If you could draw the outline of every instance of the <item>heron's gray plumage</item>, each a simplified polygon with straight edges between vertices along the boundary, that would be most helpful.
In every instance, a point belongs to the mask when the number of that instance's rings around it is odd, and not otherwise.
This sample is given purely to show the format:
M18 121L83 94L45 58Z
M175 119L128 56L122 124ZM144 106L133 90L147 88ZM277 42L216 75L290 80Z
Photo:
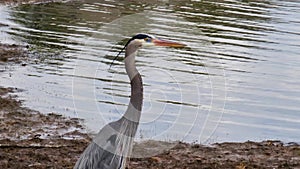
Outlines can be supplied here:
M133 140L136 133L140 118L141 111L142 107L143 97L143 87L141 75L140 75L135 67L135 59L136 51L140 46L136 46L136 42L131 42L127 47L125 53L125 65L127 73L131 81L131 95L129 104L127 109L125 113L118 121L112 122L103 127L96 136L93 140L91 144L87 147L80 157L75 166L74 169L121 169L125 168L126 162L126 158L130 155L132 147Z

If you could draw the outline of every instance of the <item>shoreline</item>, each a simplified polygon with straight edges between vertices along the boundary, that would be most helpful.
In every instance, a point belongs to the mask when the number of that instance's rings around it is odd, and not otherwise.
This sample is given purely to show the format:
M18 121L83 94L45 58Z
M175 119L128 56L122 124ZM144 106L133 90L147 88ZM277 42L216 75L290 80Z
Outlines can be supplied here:
M45 115L33 110L23 107L21 102L12 94L19 91L18 89L8 88L0 88L0 122L1 126L0 131L0 168L72 168L76 162L80 155L91 140L87 134L80 132L82 128L80 124L80 119L64 117L60 115L53 113ZM172 148L163 151L159 154L142 158L131 158L126 168L133 169L142 169L147 168L158 169L162 168L167 169L196 168L235 168L239 169L254 168L300 168L300 145L294 143L284 144L280 141L266 140L268 141L256 142L249 141L242 143L227 142L221 143L216 143L209 146L198 144L192 144L180 142L176 143L172 143L159 141L147 141L134 145L134 153L139 153L143 154L155 149L157 150L171 145ZM77 129L69 132L68 128L75 128ZM50 126L57 126L54 128L48 127Z
M44 114L39 112L22 106L22 102L13 94L17 92L22 92L22 89L12 88L5 88L0 86L0 168L72 168L87 145L90 143L91 139L87 134L82 132L84 128L81 124L81 119L65 117L56 113ZM242 143L227 142L221 143L216 143L209 146L198 144L192 144L180 142L176 143L172 143L159 141L148 141L136 144L132 153L145 155L153 150L157 151L163 149L159 154L142 158L131 158L126 168L133 169L142 169L147 168L158 169L162 168L166 169L197 168L235 168L239 169L254 168L300 168L300 145L295 143L285 144L280 141L268 140L267 141L255 142L250 141ZM19 64L26 66L29 59L24 46L10 45L0 45L0 60L1 64ZM171 148L166 149L167 145Z

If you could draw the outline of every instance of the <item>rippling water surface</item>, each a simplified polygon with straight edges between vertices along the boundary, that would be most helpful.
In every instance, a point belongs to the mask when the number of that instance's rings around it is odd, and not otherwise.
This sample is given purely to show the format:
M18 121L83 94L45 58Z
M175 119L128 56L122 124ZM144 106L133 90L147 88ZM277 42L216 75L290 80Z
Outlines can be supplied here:
M83 118L89 132L96 132L105 124L121 117L128 104L130 92L129 80L125 72L122 56L108 69L114 57L121 49L130 36L140 32L145 32L161 38L183 42L189 46L183 49L167 48L149 48L141 49L137 57L137 66L143 77L144 85L144 106L137 140L149 139L195 141L206 142L259 140L268 139L279 139L287 142L292 141L299 142L300 112L300 1L281 1L277 0L269 1L178 1L153 3L134 1L127 2L111 0L102 2L90 0L91 1L26 5L22 5L14 7L0 6L1 42L29 45L30 58L27 66L1 64L1 85L25 89L19 95L28 107L47 113L52 112L60 113L67 116Z

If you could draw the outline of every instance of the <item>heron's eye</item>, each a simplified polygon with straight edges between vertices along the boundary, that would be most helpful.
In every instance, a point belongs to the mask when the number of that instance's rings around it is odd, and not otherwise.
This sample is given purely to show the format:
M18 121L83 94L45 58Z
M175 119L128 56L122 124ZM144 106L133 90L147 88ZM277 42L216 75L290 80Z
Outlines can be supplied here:
M147 38L144 39L146 43L147 42L151 42L151 39L147 37Z

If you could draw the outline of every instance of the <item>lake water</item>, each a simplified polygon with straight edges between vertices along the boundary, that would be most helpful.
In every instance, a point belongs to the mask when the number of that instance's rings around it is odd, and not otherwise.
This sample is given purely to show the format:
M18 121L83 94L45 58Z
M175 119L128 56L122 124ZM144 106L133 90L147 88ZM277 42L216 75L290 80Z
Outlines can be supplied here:
M190 142L211 143L215 142L278 139L288 142L299 142L300 138L300 8L300 2L296 0L281 1L277 0L233 1L160 1L153 3L138 1L127 2L111 0L102 1L91 0L83 1L29 5L23 5L12 7L0 6L0 19L1 43L29 45L30 58L26 66L15 64L1 64L1 86L19 88L25 90L17 94L27 107L46 113L55 112L66 116L84 118L87 132L95 133L104 125L121 117L129 102L130 90L129 80L125 72L123 58L124 54L108 69L114 57L132 35L142 32L148 33L161 38L185 43L188 47L179 49L171 48L146 48L139 51L137 58L137 66L143 77L144 85L144 103L141 121L136 139L141 140L153 139L160 140L180 140Z

